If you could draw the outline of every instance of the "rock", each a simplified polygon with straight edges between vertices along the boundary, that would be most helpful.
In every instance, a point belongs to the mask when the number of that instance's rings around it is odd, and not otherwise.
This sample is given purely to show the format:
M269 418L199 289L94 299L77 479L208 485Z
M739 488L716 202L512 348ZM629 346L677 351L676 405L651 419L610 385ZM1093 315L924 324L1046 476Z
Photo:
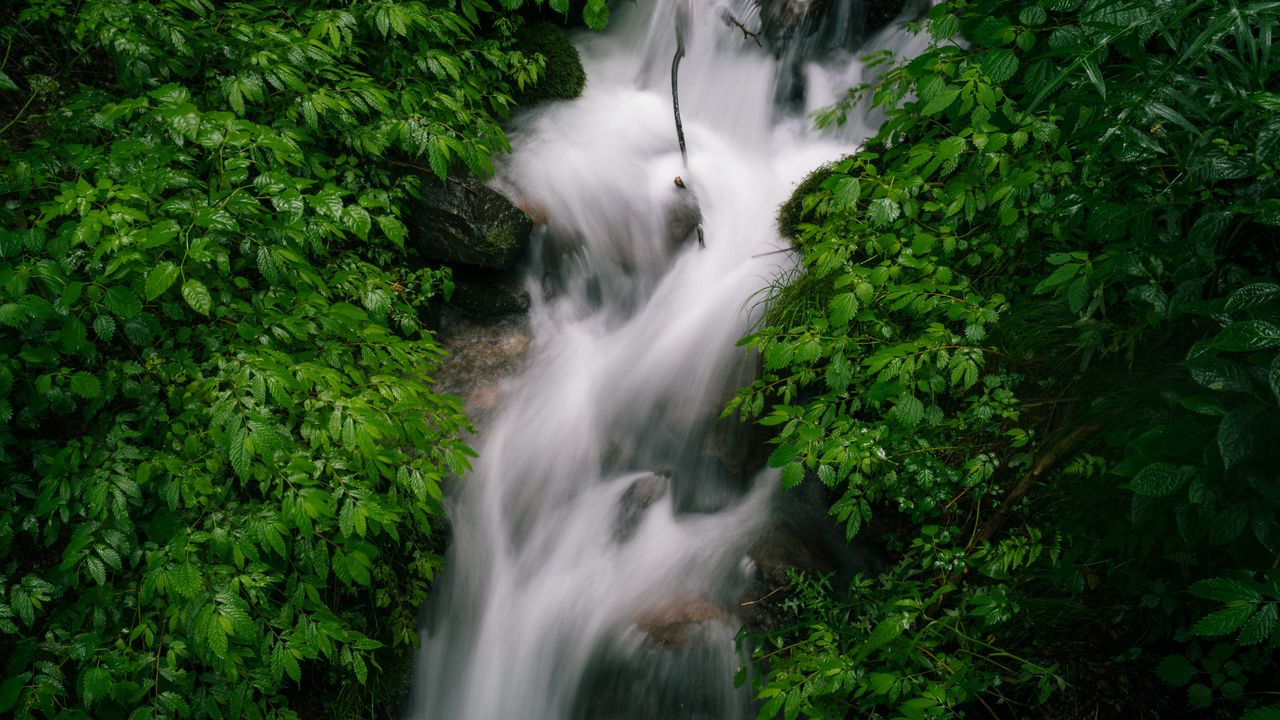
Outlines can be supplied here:
M648 642L657 647L671 649L687 648L697 636L696 632L702 623L731 623L731 615L703 595L690 592L673 596L660 603L645 608L635 616L634 623L637 629L644 633Z
M666 225L669 239L672 247L679 246L689 239L702 221L702 215L699 203L692 190L684 187L681 180L677 177L677 185L680 189L675 196L675 201L666 209Z
M639 477L633 481L621 497L614 525L614 541L620 543L626 542L633 536L646 510L666 493L670 480L669 473L653 473Z
M445 184L430 176L424 181L422 198L411 203L408 215L411 245L428 260L453 265L467 265L482 268L506 270L513 267L525 251L533 225L532 220L504 196L472 178L449 178Z
M531 297L520 273L513 271L498 272L469 270L462 268L454 272L455 289L449 302L467 316L475 320L490 320L509 315L526 313L531 306Z
M436 375L437 387L440 391L457 395L463 399L473 423L478 427L501 406L505 396L503 381L519 369L529 348L532 336L526 320L518 317L508 317L498 321L482 323L470 319L454 317L439 331L438 338L443 348L449 352Z

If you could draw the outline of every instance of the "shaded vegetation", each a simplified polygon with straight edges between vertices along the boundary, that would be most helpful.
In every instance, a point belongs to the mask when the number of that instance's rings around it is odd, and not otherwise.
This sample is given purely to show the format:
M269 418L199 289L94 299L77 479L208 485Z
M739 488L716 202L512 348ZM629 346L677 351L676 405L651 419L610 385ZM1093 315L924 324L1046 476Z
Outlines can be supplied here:
M543 80L546 61L513 48L521 19L480 0L369 3L177 0L153 2L31 0L0 8L0 438L0 714L7 717L116 718L367 716L394 709L416 640L415 616L440 562L441 479L466 468L470 452L458 437L468 426L456 399L433 392L431 376L441 352L419 321L428 302L451 291L449 271L423 267L406 252L401 209L424 169L443 179L450 171L488 174L490 156L508 147L499 126L518 90ZM592 27L608 18L603 0L590 0L584 12Z
M894 568L841 589L805 578L794 587L801 622L762 641L761 717L1113 717L1280 717L1277 612L1280 601L1280 409L1280 198L1280 95L1275 94L1280 62L1272 48L1280 7L1272 2L1164 4L1147 0L960 0L935 6L924 23L935 44L908 63L874 55L887 72L818 118L836 124L866 99L889 114L871 150L837 161L799 190L780 218L804 256L799 280L781 288L763 325L743 342L762 352L766 373L730 407L777 431L771 464L782 469L783 483L822 482L837 495L831 511L853 537L887 516Z

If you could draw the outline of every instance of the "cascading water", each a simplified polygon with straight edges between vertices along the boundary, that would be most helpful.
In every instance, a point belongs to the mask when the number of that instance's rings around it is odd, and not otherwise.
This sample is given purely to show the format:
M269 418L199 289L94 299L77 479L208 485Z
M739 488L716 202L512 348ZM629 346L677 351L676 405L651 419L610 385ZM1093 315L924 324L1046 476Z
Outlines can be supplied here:
M590 84L581 99L530 111L511 129L513 152L499 167L496 185L545 217L529 267L534 341L526 369L508 381L508 398L476 443L480 456L451 507L455 543L431 606L410 707L411 718L479 720L591 718L733 718L750 716L749 692L733 689L735 610L753 567L748 554L768 516L776 475L769 470L745 479L726 445L737 421L716 422L732 389L749 381L753 363L734 343L748 330L757 293L792 260L776 231L775 210L808 170L851 151L867 131L852 118L839 137L813 132L807 119L776 105L778 82L794 58L779 60L721 21L725 10L750 28L759 18L752 0L691 3L680 80L680 103L690 153L686 169L675 141L669 81L678 0L646 0L619 7L606 33L578 37ZM824 48L822 62L808 63L808 107L828 103L860 78L853 54ZM706 230L706 249L693 242L688 192L675 185L678 175L695 191ZM913 40L898 26L871 41L903 52Z

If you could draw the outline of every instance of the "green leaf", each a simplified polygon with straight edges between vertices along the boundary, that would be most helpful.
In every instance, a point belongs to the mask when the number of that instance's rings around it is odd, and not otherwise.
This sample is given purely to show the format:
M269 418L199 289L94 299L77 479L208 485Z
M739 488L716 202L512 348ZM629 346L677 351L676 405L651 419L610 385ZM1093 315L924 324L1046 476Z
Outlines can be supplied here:
M847 176L837 178L832 195L837 207L846 211L854 210L861 195L861 187L858 179Z
M877 624L864 644L855 655L855 659L860 661L868 657L871 653L893 641L903 633L911 622L905 617L898 616L886 619Z
M802 482L804 475L803 465L798 462L791 462L784 466L781 473L781 483L784 489L790 489L795 487Z
M7 678L3 684L0 684L0 712L6 712L15 706L20 698L25 687L32 676L30 672L24 672L17 675Z
M588 27L594 30L600 30L604 28L608 21L609 17L609 10L607 4L607 0L587 0L586 4L583 11L583 18Z
M1043 8L1037 5L1027 5L1019 12L1019 22L1028 26L1037 26L1043 24L1047 19L1047 13Z
M1231 293L1228 297L1226 305L1226 311L1234 313L1249 309L1272 302L1280 298L1280 284L1266 282L1247 285L1239 288Z
M230 463L237 476L243 479L248 476L251 454L247 446L249 435L247 429L241 428L228 439L228 448Z
M938 17L930 20L928 28L931 35L937 40L948 40L957 34L960 30L960 24L959 19L954 13L945 13Z
M1189 704L1196 708L1208 708L1212 703L1212 698L1213 694L1211 689L1205 685L1197 683L1189 687L1187 692Z
M1221 421L1217 434L1217 444L1225 469L1230 469L1253 455L1257 447L1257 421L1259 414L1259 407L1252 405L1246 405L1236 409Z
M350 205L342 209L341 217L344 227L362 240L367 240L369 231L371 227L371 218L368 212L364 208L357 205Z
M1261 593L1255 588L1242 582L1228 578L1209 578L1197 582L1190 586L1189 591L1197 597L1223 602L1240 601L1260 601L1262 597Z
M1276 705L1270 707L1251 710L1243 715L1241 720L1280 720L1280 705Z
M901 212L900 205L889 198L880 198L871 202L869 209L870 218L873 224L880 227L887 226L899 217Z
M828 315L832 324L837 327L846 327L858 309L859 305L858 299L853 292L838 294L830 302Z
M1280 324L1259 320L1248 320L1231 324L1212 339L1211 344L1215 348L1228 351L1245 352L1280 347Z
M1280 404L1280 353L1273 358L1268 371L1268 383L1276 401Z
M98 379L93 375L87 372L80 371L73 374L70 379L70 388L73 393L83 398L92 399L101 396L101 386Z
M148 274L145 286L145 294L148 301L155 300L169 288L180 273L179 267L171 262L163 262L158 265Z
M981 61L982 68L992 82L998 85L1004 83L1014 76L1020 62L1012 50L1000 48L988 52Z
M1255 615L1243 626L1237 639L1237 645L1252 645L1268 641L1274 633L1277 622L1277 608L1275 603L1267 603L1261 607Z
M1223 608L1207 615L1193 626L1192 630L1195 634L1206 637L1219 637L1236 631L1250 618L1257 606L1251 604L1243 604Z
M959 96L960 92L959 88L950 87L941 91L928 102L923 107L920 112L925 116L935 115L942 112L952 105Z
M375 219L384 235L389 239L399 248L403 248L405 239L407 232L405 225L395 217L386 215L376 215Z
M1173 687L1181 687L1187 684L1196 673L1196 669L1188 659L1179 655L1171 655L1165 657L1157 667L1156 672L1157 676L1167 684Z
M902 424L908 427L914 427L920 423L924 415L924 405L920 399L912 395L905 395L899 398L893 409L892 413Z
M184 282L181 292L184 299L191 308L202 315L208 316L212 309L212 298L208 290L203 283L194 279L189 279Z
M1138 494L1149 497L1164 497L1172 494L1194 475L1194 469L1189 467L1178 467L1168 463L1155 463L1145 467L1137 473L1129 485L1129 489Z
M122 319L130 319L139 315L143 309L142 301L128 288L118 286L108 289L103 298L103 302L107 309Z
M11 77L2 71L0 71L0 90L7 91L13 91L19 89L18 85L11 79Z
M113 686L110 673L102 667L94 667L89 669L84 673L82 686L83 698L86 706L90 706L96 701L109 697Z

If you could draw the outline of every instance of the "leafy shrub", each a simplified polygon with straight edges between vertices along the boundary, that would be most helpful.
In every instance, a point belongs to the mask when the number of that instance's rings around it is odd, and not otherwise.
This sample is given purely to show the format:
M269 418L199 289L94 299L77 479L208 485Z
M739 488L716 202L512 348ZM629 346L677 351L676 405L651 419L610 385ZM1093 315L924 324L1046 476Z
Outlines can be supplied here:
M517 98L522 105L557 99L566 100L578 97L586 85L586 74L577 51L563 28L548 22L535 22L522 27L516 34L516 48L530 57L540 55L544 60L546 71L536 83L518 93Z
M821 117L837 123L866 96L889 115L871 150L837 162L818 188L807 187L792 200L807 212L797 227L805 292L781 292L764 325L743 341L763 354L766 374L730 406L779 431L772 460L788 485L812 476L841 493L831 511L855 534L873 517L895 514L907 526L889 538L900 560L887 574L854 590L878 598L834 631L822 614L846 605L839 595L811 597L812 622L784 639L789 651L769 656L765 712L824 717L851 706L863 713L932 718L972 703L1039 703L1075 670L1050 659L1082 651L1123 672L1152 672L1188 692L1180 706L1266 714L1258 699L1276 690L1273 573L1278 498L1272 480L1280 434L1272 376L1277 350L1277 186L1275 64L1267 39L1280 18L1273 4L964 0L934 6L925 23L936 44L921 56L893 67ZM1112 640L1094 645L1079 635L1075 610L1056 621L1028 610L1069 606L1113 620ZM898 617L893 638L872 642L875 627ZM924 633L938 622L956 633ZM833 656L831 637L846 638Z
M369 715L370 703L400 694L377 676L379 664L400 664L416 642L415 614L440 563L441 478L465 470L470 452L458 437L468 427L456 399L432 391L431 373L442 353L419 322L427 301L452 289L449 271L415 267L405 254L400 208L423 169L443 178L455 165L484 175L491 155L508 147L499 126L516 87L542 77L542 62L510 50L518 20L473 0L360 3L182 0L57 2L34 0L2 9L0 95L17 114L0 122L0 492L0 714L22 717L291 717L341 693L343 714Z

